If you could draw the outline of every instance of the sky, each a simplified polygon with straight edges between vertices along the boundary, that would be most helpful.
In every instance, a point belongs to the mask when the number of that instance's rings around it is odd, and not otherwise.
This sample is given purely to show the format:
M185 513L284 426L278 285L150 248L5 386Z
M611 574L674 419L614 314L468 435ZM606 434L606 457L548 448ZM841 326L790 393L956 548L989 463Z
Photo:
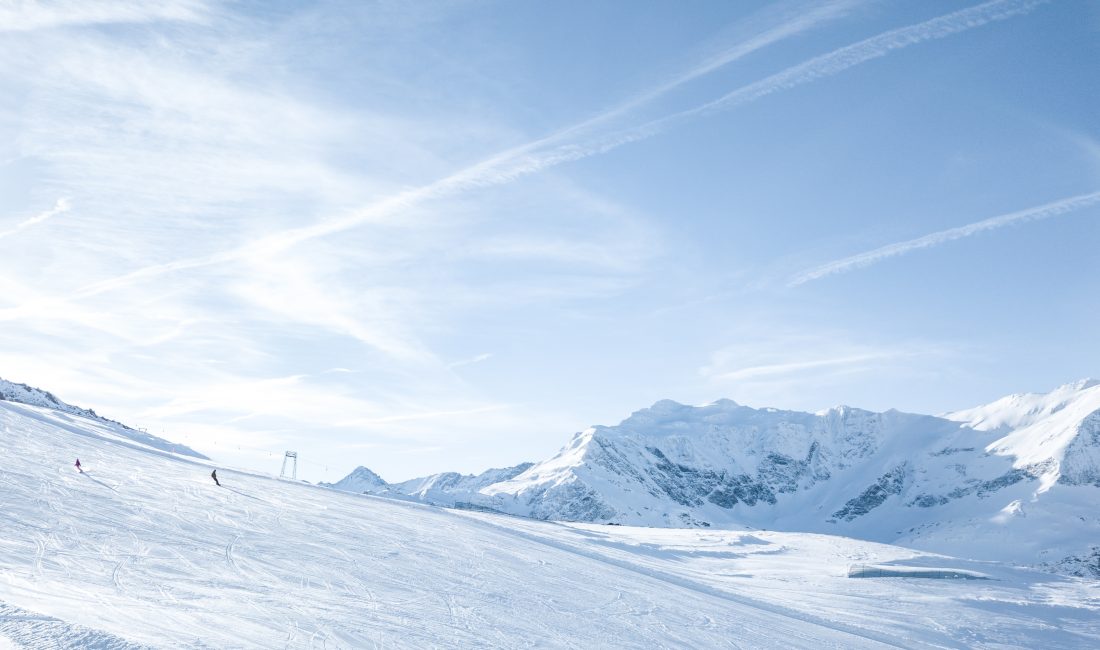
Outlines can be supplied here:
M298 451L302 479L334 481L361 464L394 481L446 470L473 472L547 458L587 425L614 423L662 398L698 405L727 397L745 405L816 411L836 404L937 414L1100 374L1100 117L1100 5L1086 0L965 2L878 0L750 2L512 2L485 0L286 2L0 1L0 377L45 388L67 401L193 447L228 465L278 473L284 450Z

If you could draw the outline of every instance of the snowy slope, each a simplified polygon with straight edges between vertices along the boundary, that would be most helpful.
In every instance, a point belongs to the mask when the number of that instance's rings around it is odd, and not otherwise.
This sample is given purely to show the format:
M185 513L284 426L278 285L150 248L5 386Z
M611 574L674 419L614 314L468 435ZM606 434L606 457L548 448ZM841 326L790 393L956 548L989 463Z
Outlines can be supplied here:
M1100 588L1097 583L990 564L979 564L843 537L748 530L677 530L558 524L484 513L462 512L352 494L220 468L223 488L213 486L205 463L123 441L99 423L34 407L0 401L0 644L70 648L384 648L476 647L623 648L683 647L804 648L954 647L1087 648L1100 644ZM970 569L995 578L987 581L846 578L850 566L864 563ZM84 460L89 474L76 474L69 465L75 455Z
M73 406L58 399L52 393L20 383L11 382L0 378L0 400L45 408L51 410L51 417L69 422L74 422L73 418L67 418L60 414L75 416L93 421L103 429L111 429L111 435L138 443L142 445L173 453L204 459L205 456L183 445L173 443L141 431L133 429L121 423L97 415L94 410Z
M470 494L470 485L456 487L445 481L432 482L428 490L404 489L401 493L443 505L459 501L512 514L544 519L656 526L728 527L746 524L774 529L836 533L882 542L895 542L967 557L1045 566L1100 578L1100 518L1093 504L1100 500L1100 383L1083 380L1040 395L1014 395L982 407L940 417L839 407L816 413L751 408L726 400L695 408L666 400L637 412L615 427L596 426L576 435L558 455Z

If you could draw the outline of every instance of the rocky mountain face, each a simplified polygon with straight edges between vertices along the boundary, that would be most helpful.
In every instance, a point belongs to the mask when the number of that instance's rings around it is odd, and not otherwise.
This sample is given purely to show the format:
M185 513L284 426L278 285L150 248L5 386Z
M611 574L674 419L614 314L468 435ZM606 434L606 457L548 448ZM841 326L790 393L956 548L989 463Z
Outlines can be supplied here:
M981 407L935 417L890 411L878 413L843 406L816 413L750 408L728 400L692 407L665 400L637 412L615 427L595 426L576 435L556 456L537 464L474 477L443 474L401 484L401 495L443 505L465 504L535 518L668 527L742 525L776 529L833 533L977 558L1046 565L1071 572L1100 575L1100 454L1100 383L1085 380L1046 393L1013 395Z
M613 427L595 426L577 435L559 455L507 481L490 486L482 491L499 510L539 517L668 526L734 523L767 523L781 517L806 516L807 496L814 495L814 517L828 523L851 522L883 505L889 497L913 491L939 496L926 475L929 467L956 464L963 449L976 450L955 421L897 412L875 413L843 406L815 414L745 407L727 400L696 408L664 400ZM1007 467L982 468L992 481L1011 468ZM929 459L918 468L913 456L919 449Z

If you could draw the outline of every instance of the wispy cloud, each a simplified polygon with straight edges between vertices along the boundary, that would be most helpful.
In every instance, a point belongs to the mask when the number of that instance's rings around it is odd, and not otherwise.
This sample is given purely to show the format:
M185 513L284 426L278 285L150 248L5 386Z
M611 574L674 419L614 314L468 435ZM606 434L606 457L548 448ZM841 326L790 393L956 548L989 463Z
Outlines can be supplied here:
M941 38L1031 11L1041 0L996 0L903 28L892 30L822 55L735 90L711 102L630 128L600 134L599 127L691 80L767 46L842 15L852 3L834 3L759 30L714 57L616 107L543 138L504 151L433 182L394 193L363 208L305 226L258 234L246 243L222 251L144 266L122 274L88 283L65 295L54 295L0 311L0 321L59 311L73 301L100 295L168 274L242 262L253 267L265 265L298 245L371 224L384 224L427 203L478 189L502 185L564 163L599 154L657 134L682 121L747 104L777 92L829 76L912 45ZM244 143L259 143L282 123L328 124L332 121L291 100L268 93L253 96L218 80L213 86L218 103L190 107L186 127L204 129L201 141L212 143L235 128L236 118L224 129L209 131L200 118L210 112L215 124L225 116L258 114L247 107L271 104L257 113L271 118L261 130L249 126L244 132L256 136ZM420 345L404 334L390 334L327 310L321 311L335 316L330 321L334 328L404 358L428 357ZM130 105L136 97L139 105L150 102L171 116L170 98L181 93L149 93L155 69L134 65L139 80L119 86L115 76L97 73L90 77L119 97L122 108ZM488 254L570 255L576 260L581 247L543 242L510 242L505 246L480 246ZM168 78L176 85L191 87L204 83L202 78L189 71ZM231 177L246 168L252 176L256 165L231 160L223 175ZM260 304L278 308L280 314L306 313L288 308L292 302L259 300ZM207 151L198 148L190 158L206 177ZM385 315L374 323L392 323L391 331L396 333L400 320ZM170 123L163 129L177 142L178 125ZM247 295L261 298L279 287L270 286L266 291L250 291ZM276 179L302 173L297 168L280 171ZM207 187L202 176L196 176L190 186ZM583 259L601 259L600 251L594 250ZM315 175L319 178L327 176L320 168ZM314 315L310 322L318 323L322 317ZM166 187L175 184L166 176ZM256 158L255 146L248 155Z
M206 16L208 9L207 2L200 0L176 0L169 2L144 2L140 0L110 0L98 2L85 2L80 0L24 1L17 0L0 6L0 31L27 31L68 26L151 22L158 21L200 21Z
M734 90L712 101L635 126L601 134L587 140L569 143L546 150L518 156L513 153L503 162L490 166L492 174L482 170L470 170L485 184L502 183L558 165L609 152L622 146L651 138L687 121L746 105L773 94L835 75L848 69L914 45L944 38L995 22L1029 13L1048 0L993 0L986 3L940 16L917 24L888 31L816 57Z
M259 235L242 245L214 253L148 266L111 278L87 284L68 297L74 299L94 296L137 282L171 273L275 255L306 242L374 223L381 223L427 202L457 195L468 191L506 184L557 165L609 150L638 138L634 135L619 139L609 146L598 128L656 99L689 82L772 44L799 34L842 16L860 2L856 0L844 0L819 5L806 10L771 11L750 21L750 27L737 42L682 73L594 116L563 128L549 135L497 153L477 163L425 185L402 190L359 209L312 224ZM228 165L228 174L246 167L253 176L255 165ZM323 125L327 120L312 118L292 121ZM651 136L655 131L648 124L637 131ZM254 111L234 111L233 115L253 115ZM779 24L766 24L778 20Z
M994 22L1029 13L1047 0L995 0L906 27L892 30L824 54L732 91L713 101L627 129L586 137L570 138L592 126L601 124L661 95L684 83L786 37L794 35L838 14L843 5L831 5L828 10L812 12L806 17L774 27L682 75L611 110L543 138L497 154L481 162L428 185L405 191L345 217L272 235L226 255L231 258L263 252L276 252L313 238L334 234L426 201L470 190L504 184L564 163L608 152L621 146L654 136L683 121L745 105L772 94L834 75L853 67L920 43L945 38ZM211 264L223 261L224 255L208 259Z
M12 235L32 226L36 225L52 218L60 214L67 212L71 209L71 205L68 199L60 197L52 208L29 218L17 224L9 229L0 231L0 239Z
M890 350L842 356L756 365L714 375L712 379L735 381L741 380L790 375L812 370L840 368L861 365L865 365L869 362L876 362L912 356L911 352L897 351Z
M709 364L699 370L702 375L714 381L740 383L801 381L809 377L858 369L874 368L900 360L944 355L944 346L910 342L893 344L877 344L853 341L851 335L842 332L820 333L798 333L779 330L762 339L759 334L749 336L750 340L723 348L713 353Z
M917 250L940 245L952 241L1014 224L1051 218L1100 204L1100 191L1071 197L1024 210L1001 215L966 225L936 232L917 238L892 244L862 253L833 261L797 274L787 285L792 287L833 275L867 267L887 259Z
M857 395L875 395L875 385L898 384L904 386L918 377L935 376L966 352L964 348L948 343L913 339L881 340L844 330L802 330L779 327L762 332L745 329L734 336L737 342L713 352L707 364L699 369L700 375L721 389L721 395L756 406L769 405L814 410L831 403L847 402ZM898 403L863 402L861 397L860 406L879 408L897 407Z
M343 284L325 283L322 272L306 256L284 257L280 259L257 259L252 263L251 272L231 282L230 290L232 294L247 301L250 305L277 317L282 323L299 323L328 329L349 337L402 362L414 364L430 364L438 362L435 355L405 328L411 319L403 310L400 289L377 287L350 289Z
M447 367L452 369L483 362L493 357L493 353L482 353L473 357L449 363Z
M866 4L866 0L838 0L806 4L780 3L761 12L737 26L732 44L722 48L713 55L705 58L697 64L633 96L611 108L513 151L513 155L523 150L530 151L559 142L628 114L692 81L716 71L770 45L817 28L846 15L855 7Z
M451 419L505 410L510 408L506 405L487 405L478 407L456 410L426 411L411 413L389 415L381 417L344 420L337 422L337 426L356 427L412 421L442 419Z

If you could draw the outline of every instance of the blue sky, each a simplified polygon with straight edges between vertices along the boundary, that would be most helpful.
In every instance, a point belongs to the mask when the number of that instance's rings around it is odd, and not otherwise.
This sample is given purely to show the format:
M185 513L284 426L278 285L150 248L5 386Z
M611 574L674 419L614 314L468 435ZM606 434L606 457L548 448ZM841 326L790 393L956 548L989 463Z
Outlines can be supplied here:
M282 450L299 450L306 479L334 480L361 463L394 480L450 469L470 472L545 457L590 423L611 424L661 398L701 404L725 397L750 405L814 410L840 404L938 413L1097 374L1100 175L1100 6L1081 1L681 3L337 2L179 2L42 2L0 8L0 377L42 386L71 401L200 449L230 464L277 471Z

